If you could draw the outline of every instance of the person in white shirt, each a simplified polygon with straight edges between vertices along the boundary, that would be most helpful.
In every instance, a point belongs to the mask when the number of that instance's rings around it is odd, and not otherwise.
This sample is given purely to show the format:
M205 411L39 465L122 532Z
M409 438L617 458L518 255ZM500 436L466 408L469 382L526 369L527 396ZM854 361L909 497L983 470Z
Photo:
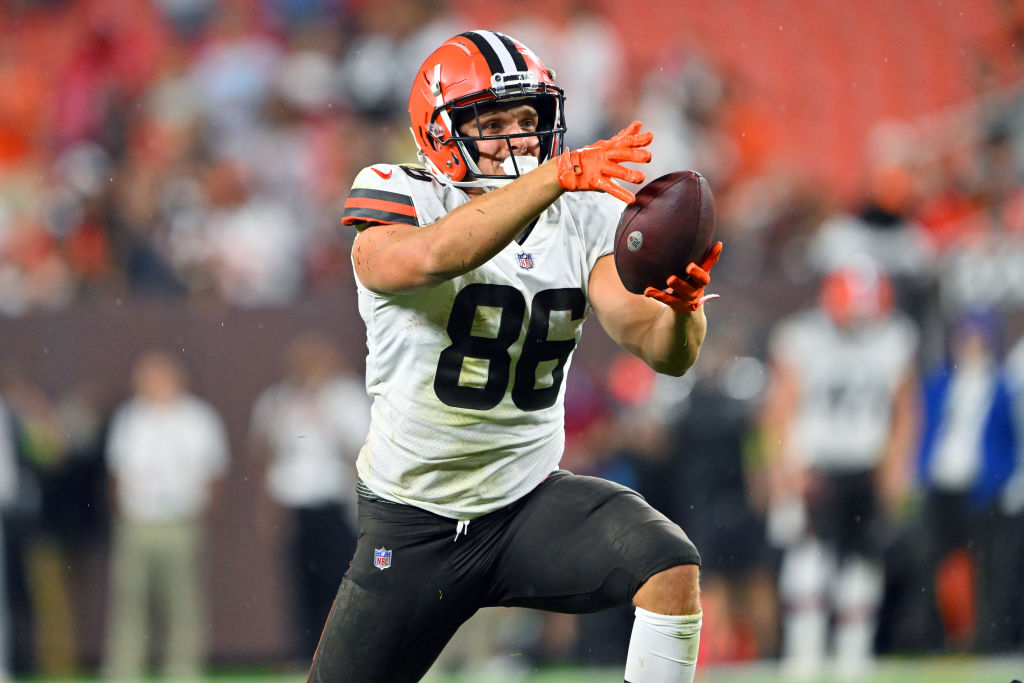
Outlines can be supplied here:
M135 395L116 409L110 428L106 456L112 487L116 522L110 577L110 619L104 665L107 678L129 681L144 676L148 648L157 632L165 634L162 671L171 676L197 676L203 667L206 620L203 615L202 548L204 521L218 480L226 475L230 459L225 427L220 416L206 401L187 393L185 367L172 355L159 351L149 351L135 362L133 377ZM150 606L152 600L165 620L160 631L152 630Z
M338 585L354 552L356 539L356 458L368 432L370 408L363 378L349 371L329 337L311 330L296 337L286 350L286 373L282 380L263 391L253 407L250 429L251 446L256 457L265 466L267 491L273 503L290 512L289 558L301 655L311 658Z
M825 276L818 305L783 320L773 329L770 344L771 373L761 417L773 488L768 521L769 538L784 551L779 574L779 592L783 611L782 662L788 680L809 680L820 676L828 654L833 656L836 678L853 679L864 676L873 664L877 613L883 593L883 524L909 493L911 451L917 431L916 377L917 327L893 307L890 279L868 258L851 257L850 261Z

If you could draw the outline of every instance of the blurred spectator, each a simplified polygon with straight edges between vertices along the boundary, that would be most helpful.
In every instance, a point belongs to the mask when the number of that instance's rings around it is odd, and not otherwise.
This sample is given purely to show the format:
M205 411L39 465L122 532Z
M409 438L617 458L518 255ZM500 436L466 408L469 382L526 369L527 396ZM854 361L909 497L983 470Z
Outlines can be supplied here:
M214 3L214 11L189 74L189 79L202 115L202 138L217 157L240 158L263 126L262 112L274 86L282 58L282 47L269 35L269 27L265 24L260 3L242 2Z
M1024 279L1016 275L1024 271L1024 189L1020 181L1019 161L1014 152L1014 139L1009 130L1000 124L982 131L969 147L951 155L941 169L947 176L944 191L921 209L923 217L932 223L931 232L942 235L943 247L937 269L946 276L939 280L941 300L947 310L1010 305L1018 308L1024 300ZM962 125L981 126L981 122L969 120ZM945 219L943 209L953 215Z
M573 96L565 100L565 117L569 123L565 145L574 148L611 135L631 119L635 112L627 110L622 94L627 83L626 50L619 30L613 21L591 3L581 0L547 3L543 12L526 15L519 13L517 18L503 24L499 30L515 37L545 56L546 64L555 72L558 85ZM506 12L515 6L508 5Z
M28 550L28 574L32 589L36 638L36 671L41 674L56 676L74 675L83 664L81 621L78 617L82 591L82 568L96 548L105 522L105 472L103 450L108 405L100 383L84 382L71 388L55 402L46 401L37 415L26 426L32 440L26 449L40 490L40 513Z
M1006 573L1006 588L1013 593L1006 598L1006 605L1010 619L1003 632L1005 639L1018 650L1024 646L1024 595L1015 590L1024 571L1024 335L1022 335L1011 348L1006 360L1006 376L1012 395L1013 416L1017 445L1014 473L1002 492L999 502L999 511L1001 518L1002 533L998 536L1004 553L1002 566Z
M202 545L205 515L212 501L215 483L226 474L229 455L224 425L212 406L187 392L185 369L175 357L160 351L149 351L136 360L133 373L135 395L117 409L110 428L107 456L117 515L111 567L110 606L105 676L115 680L139 680L145 673L148 645L158 642L153 633L163 633L163 673L172 676L198 676L204 665L207 622L204 614ZM150 624L152 599L163 621L158 631Z
M822 223L813 238L807 254L808 262L822 274L838 268L852 253L868 254L892 278L896 299L904 310L910 312L915 319L920 319L923 292L929 284L935 255L923 229L913 217L917 199L913 179L909 170L894 163L885 163L870 169L864 199L852 212L838 212Z
M657 132L650 175L692 166L709 176L720 200L741 188L741 196L721 206L721 229L738 234L758 226L786 234L766 236L767 249L783 251L799 238L790 219L808 199L820 201L833 188L813 186L781 158L822 138L791 130L804 119L783 114L797 82L764 82L773 53L743 68L730 64L731 36L707 31L711 17L692 22L691 34L672 33L673 15L645 41L622 41L621 7L576 1L546 4L542 12L442 0L274 0L266 2L193 0L123 3L78 0L55 3L15 3L0 10L4 24L17 28L0 37L0 100L0 309L7 316L67 306L83 297L99 294L202 292L244 306L291 301L305 292L334 286L347 276L346 239L330 234L337 222L337 199L368 158L395 157L410 144L404 124L406 76L435 43L476 21L492 22L543 47L559 77L576 95L568 100L569 142L599 138L636 116ZM996 89L1020 69L1005 49L987 56L968 49L968 62L981 64L971 103L898 126L907 136L873 156L866 207L853 196L821 232L821 249L846 253L846 244L871 242L897 281L904 267L926 271L935 265L920 249L885 249L886 243L904 246L922 231L904 228L919 223L935 248L949 252L941 270L964 274L981 258L992 266L940 281L947 299L1024 302L1021 233L1024 202L1020 184L1023 98L1018 87ZM267 262L245 275L265 296L239 297L235 283L213 285L211 269L199 263L217 238L202 239L204 171L223 162L240 167L253 202L277 212L276 224L295 239L273 268ZM1003 38L1020 32L1020 19L989 10L990 28ZM862 161L846 158L826 165L840 167L844 178L861 177ZM993 244L961 245L964 233L999 232ZM736 240L734 262L763 252L748 240ZM65 177L69 161L91 190ZM984 24L985 9L960 21Z
M159 8L175 31L179 38L186 42L191 42L199 36L203 27L209 19L216 5L215 0L157 0L154 4Z
M260 395L253 408L250 431L253 452L266 469L266 485L271 501L289 512L288 581L298 638L297 657L307 662L311 659L335 595L356 547L356 458L368 431L370 405L364 382L347 365L330 339L318 332L308 332L295 337L285 353L285 377Z
M75 614L68 565L55 531L62 502L53 500L50 487L55 472L61 467L66 451L65 431L55 405L48 393L20 367L10 367L4 379L4 393L16 418L19 464L19 486L13 535L20 566L18 609L24 613L17 645L23 656L30 656L32 669L46 675L59 676L72 675L78 664Z
M723 327L715 342L703 349L699 364L692 369L686 391L675 378L659 379L652 399L665 412L672 498L670 517L681 525L702 553L702 602L711 627L702 637L704 661L734 661L774 657L777 652L777 603L769 548L765 535L763 513L755 508L755 497L765 497L751 488L758 485L757 472L750 461L754 402L760 398L765 380L763 364L753 358L738 354L737 333L730 335Z
M891 310L891 294L886 276L870 261L853 261L828 275L822 286L820 305L781 322L772 334L770 353L772 374L762 414L765 441L773 469L769 535L784 551L778 586L783 607L782 664L787 678L804 680L821 675L834 616L834 676L845 679L862 676L873 664L877 612L883 591L882 534L886 517L899 507L909 487L909 457L915 433L917 406L914 397L917 330L907 318Z
M35 669L47 675L64 676L71 675L77 667L75 621L66 563L53 534L53 521L57 507L47 495L48 484L54 471L59 468L65 452L64 430L54 404L47 392L24 375L19 375L7 383L6 392L20 422L20 446L24 467L23 473L31 476L38 499L23 545L26 587L32 618L32 654Z
M962 313L950 328L947 359L926 377L923 390L924 416L917 477L925 494L919 527L910 540L917 547L910 553L917 561L903 618L913 620L903 625L914 629L914 639L903 644L928 651L949 647L963 649L973 644L984 652L1003 646L1009 619L1004 617L1015 593L1013 577L1002 576L995 561L1001 541L995 503L1013 468L1017 450L1009 386L1001 368L1000 323L993 312ZM966 550L973 565L973 614L953 615L936 600L939 567L955 548ZM958 634L954 620L968 622Z
M123 273L126 289L140 296L168 296L184 293L187 272L176 272L173 256L189 246L172 243L171 234L175 225L185 222L198 212L201 199L201 189L186 153L192 141L190 130L154 120L140 125L128 146L126 155L112 171L109 212L105 219L110 235L111 248Z
M0 36L0 173L11 167L23 162L37 151L45 132L47 121L45 116L48 78L44 67L33 60L21 59L14 36L15 31L4 31Z
M271 196L257 192L246 169L239 164L224 161L213 164L204 174L203 182L206 204L203 211L193 216L193 221L175 226L170 238L178 242L178 266L190 274L189 283L197 294L215 294L221 300L243 307L282 305L295 299L303 284L302 246L305 236L293 213L282 203Z
M7 560L6 544L4 535L7 509L13 504L17 495L18 480L17 447L15 439L14 418L0 397L0 683L10 683L12 668L11 647L12 623L8 601Z
M452 13L446 0L394 0L385 3L369 0L354 3L355 17L360 29L345 51L339 66L339 71L345 101L367 120L373 120L378 126L397 125L404 131L407 112L407 96L410 86L409 74L414 73L435 47L465 28L463 21Z
M707 177L718 194L736 170L740 151L723 126L722 114L728 92L725 80L717 71L710 58L696 50L684 51L664 58L659 69L650 71L639 85L638 102L634 116L657 133L651 146L652 160L644 172L651 179L681 169L695 169Z
M702 561L702 607L708 619L701 638L701 660L709 665L775 656L777 649L777 610L770 550L764 535L762 467L751 462L753 408L763 389L766 376L762 362L743 354L744 332L725 319L712 324L717 333L714 342L703 347L699 363L681 377L660 376L630 356L620 356L609 368L609 389L620 405L612 431L604 439L616 441L635 467L636 489L683 528L700 550Z
M72 273L61 253L60 244L55 234L47 229L43 207L48 190L43 169L28 167L8 175L0 186L0 270L0 311L8 315L20 315L35 309L49 310L63 308L73 299L75 291Z

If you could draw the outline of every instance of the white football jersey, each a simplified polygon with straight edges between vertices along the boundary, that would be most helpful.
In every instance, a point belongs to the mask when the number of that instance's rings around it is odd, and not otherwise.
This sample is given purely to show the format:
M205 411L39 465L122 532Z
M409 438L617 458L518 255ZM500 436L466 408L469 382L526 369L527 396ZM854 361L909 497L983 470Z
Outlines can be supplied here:
M800 387L800 402L792 436L798 451L806 460L806 465L835 470L860 470L874 467L878 462L891 431L893 399L900 384L912 367L917 350L917 330L910 320L900 315L893 315L876 323L849 330L841 330L823 312L816 310L798 314L783 322L772 336L772 353L797 374Z
M567 193L541 215L534 226L479 268L426 290L404 295L376 295L357 282L359 309L367 330L367 387L372 403L371 429L356 465L361 479L375 494L450 518L469 519L499 509L529 492L556 468L563 452L565 378L588 311L588 278L597 259L612 252L615 229L624 203L600 192ZM442 184L417 166L374 165L356 176L342 222L359 227L368 222L428 225L470 199L462 190Z

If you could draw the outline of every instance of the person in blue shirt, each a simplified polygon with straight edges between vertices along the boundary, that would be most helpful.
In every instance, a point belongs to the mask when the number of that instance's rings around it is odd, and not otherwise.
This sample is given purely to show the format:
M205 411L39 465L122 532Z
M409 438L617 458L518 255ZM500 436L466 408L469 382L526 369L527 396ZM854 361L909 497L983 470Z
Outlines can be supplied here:
M974 643L959 643L985 651L998 648L1006 622L1006 588L996 578L1000 563L995 557L999 541L997 536L998 498L1014 470L1017 447L1011 389L1001 362L1000 321L997 315L988 311L969 311L957 316L950 328L947 358L925 376L923 387L923 416L917 475L923 494L918 541L921 545L912 593L919 596L917 635L920 646L932 649L952 644L942 634L935 591L935 575L942 561L956 548L966 548L970 554L974 574L975 622Z

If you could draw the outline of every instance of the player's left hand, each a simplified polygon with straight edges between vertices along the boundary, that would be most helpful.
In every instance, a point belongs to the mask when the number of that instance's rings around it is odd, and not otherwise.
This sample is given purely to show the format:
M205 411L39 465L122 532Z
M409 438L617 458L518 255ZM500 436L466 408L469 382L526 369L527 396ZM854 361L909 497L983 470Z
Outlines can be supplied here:
M593 190L605 192L629 204L635 202L635 195L617 183L614 179L621 179L634 184L642 183L646 176L638 170L624 166L623 162L646 163L651 160L651 152L646 148L653 140L653 133L649 131L641 133L642 123L635 121L610 139L597 141L592 145L575 150L567 150L556 158L558 183L567 191Z
M711 246L700 264L690 263L685 270L688 280L672 275L667 280L668 287L663 290L652 287L647 287L644 292L645 296L655 299L667 305L677 312L692 312L697 310L707 301L719 296L715 294L704 294L705 288L710 282L710 271L719 259L723 246L722 242L718 241Z

